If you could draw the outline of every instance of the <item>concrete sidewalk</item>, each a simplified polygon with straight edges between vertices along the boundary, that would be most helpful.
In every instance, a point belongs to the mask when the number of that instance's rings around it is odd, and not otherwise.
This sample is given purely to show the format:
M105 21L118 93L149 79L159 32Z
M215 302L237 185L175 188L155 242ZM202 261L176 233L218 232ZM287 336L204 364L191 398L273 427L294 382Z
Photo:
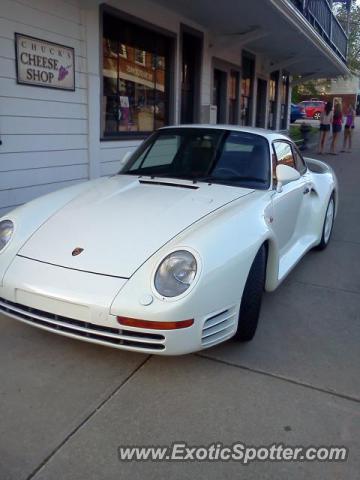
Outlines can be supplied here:
M196 355L174 358L148 357L94 346L52 335L4 318L0 321L0 401L1 413L0 436L0 480L34 479L38 480L165 479L258 479L294 480L307 478L320 480L339 479L354 480L359 478L360 464L360 374L360 130L355 131L354 153L320 157L332 165L338 174L341 192L341 203L331 244L325 252L310 252L276 292L265 296L258 333L252 344L242 345L231 342ZM256 446L277 443L296 445L345 445L351 450L346 463L254 463L246 467L236 463L121 463L116 455L118 445L170 445L175 441L185 441L192 445L207 445L213 442L229 445L237 441Z

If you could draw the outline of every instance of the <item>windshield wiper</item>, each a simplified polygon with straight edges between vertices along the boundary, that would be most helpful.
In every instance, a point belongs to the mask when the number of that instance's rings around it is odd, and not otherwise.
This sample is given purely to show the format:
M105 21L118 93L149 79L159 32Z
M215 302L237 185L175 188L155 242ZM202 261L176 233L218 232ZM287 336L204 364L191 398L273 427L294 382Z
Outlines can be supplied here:
M154 185L169 186L178 188L193 189L195 190L199 188L198 186L186 184L179 183L175 183L168 181L158 180L152 179L154 178L148 179L143 179L139 178L139 183L141 184Z
M193 182L197 180L192 177L188 176L175 175L170 173L161 173L157 174L139 174L139 178L141 178L145 177L153 179L160 178L167 178L177 180L184 180Z

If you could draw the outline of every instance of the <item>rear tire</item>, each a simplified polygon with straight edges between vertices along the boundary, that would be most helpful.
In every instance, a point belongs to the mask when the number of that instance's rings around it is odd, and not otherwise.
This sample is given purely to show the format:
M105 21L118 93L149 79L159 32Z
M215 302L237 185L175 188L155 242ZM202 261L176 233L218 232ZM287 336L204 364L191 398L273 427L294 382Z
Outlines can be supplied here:
M328 246L331 236L333 228L335 212L335 204L334 195L332 195L329 201L325 216L322 232L322 236L320 242L316 248L318 250L324 250Z
M315 112L313 116L313 119L316 120L320 120L321 114L320 112Z
M241 302L237 330L235 334L234 339L238 341L249 341L253 339L257 328L265 282L266 263L267 253L265 245L263 245L258 252L251 267L244 289Z

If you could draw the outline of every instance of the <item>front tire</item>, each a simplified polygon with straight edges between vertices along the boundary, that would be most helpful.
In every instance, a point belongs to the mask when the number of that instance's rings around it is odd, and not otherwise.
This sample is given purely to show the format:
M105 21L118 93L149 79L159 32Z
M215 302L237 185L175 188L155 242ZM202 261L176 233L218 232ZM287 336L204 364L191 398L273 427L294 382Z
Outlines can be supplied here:
M321 240L317 248L319 250L323 250L327 247L330 240L333 228L335 213L335 204L334 195L332 195L329 201L325 216L322 232Z
M253 339L257 328L265 282L266 263L267 253L265 245L263 245L258 252L251 267L243 292L240 308L237 330L235 334L234 339L238 341L249 341Z
M316 120L320 120L321 114L320 112L316 112L315 114L314 112L313 119Z

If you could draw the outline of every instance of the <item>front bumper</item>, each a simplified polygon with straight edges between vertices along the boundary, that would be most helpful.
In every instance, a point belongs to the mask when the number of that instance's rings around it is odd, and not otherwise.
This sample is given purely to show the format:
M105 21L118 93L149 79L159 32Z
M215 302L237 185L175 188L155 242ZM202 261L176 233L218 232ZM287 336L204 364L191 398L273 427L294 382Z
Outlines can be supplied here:
M17 256L4 277L3 285L0 289L0 313L42 329L85 341L131 351L168 355L176 355L194 352L221 342L231 337L236 329L238 310L236 306L228 306L201 316L194 315L194 324L190 327L173 331L157 330L120 326L115 315L110 314L113 301L120 294L128 280L72 270L43 263ZM168 321L179 318L180 311L185 305L174 302L171 307L167 306ZM139 305L135 308L138 319L146 319L146 307Z

